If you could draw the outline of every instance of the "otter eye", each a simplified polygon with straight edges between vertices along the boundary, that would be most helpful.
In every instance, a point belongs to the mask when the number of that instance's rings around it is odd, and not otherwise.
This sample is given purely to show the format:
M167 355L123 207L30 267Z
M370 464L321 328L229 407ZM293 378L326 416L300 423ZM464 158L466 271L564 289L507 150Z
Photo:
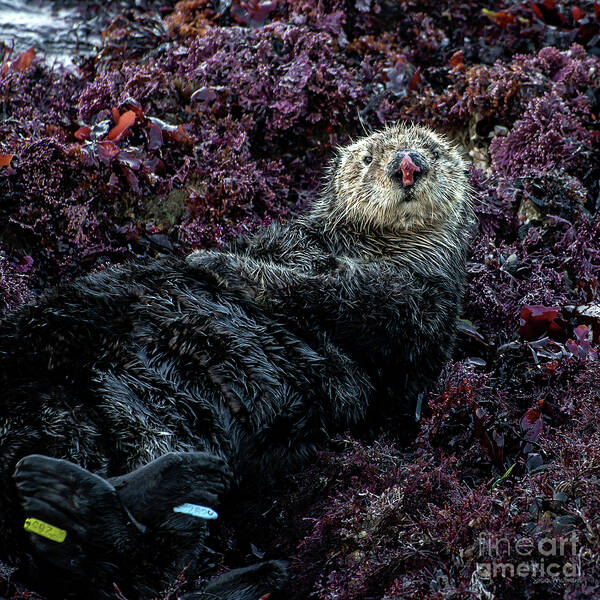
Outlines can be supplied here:
M371 163L372 161L373 160L371 155L365 155L363 159L364 164L367 165Z
M440 157L440 152L437 150L433 150L432 153L433 158L435 159L439 159Z

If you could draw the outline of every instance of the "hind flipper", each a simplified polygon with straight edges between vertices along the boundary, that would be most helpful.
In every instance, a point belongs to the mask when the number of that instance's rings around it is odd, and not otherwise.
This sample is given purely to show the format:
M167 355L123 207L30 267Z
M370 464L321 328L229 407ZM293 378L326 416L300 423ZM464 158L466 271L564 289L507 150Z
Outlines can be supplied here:
M29 539L32 551L38 558L92 588L103 588L111 584L123 563L134 554L141 533L140 527L122 505L115 489L107 480L65 460L38 455L30 455L18 462L14 477L26 518L38 533L29 532Z
M196 504L215 509L229 488L232 478L232 473L224 460L212 454L204 452L171 452L126 475L110 479L110 483L116 488L121 501L135 517L138 521L151 528L162 532L171 530L176 531L189 529L197 523L197 518L182 513L174 512L174 508L187 503Z
M208 535L208 520L172 510L185 504L208 511L215 508L229 487L232 475L225 462L212 454L197 452L184 453L169 453L127 475L107 480L65 460L38 455L27 456L18 463L14 476L17 490L27 519L33 519L52 534L50 538L32 532L28 535L32 554L43 563L69 574L70 588L92 590L99 597L111 590L113 582L127 582L126 588L150 591L172 580L186 567L193 573L205 568L214 562L213 552L203 543ZM64 539L56 539L56 531L64 533Z

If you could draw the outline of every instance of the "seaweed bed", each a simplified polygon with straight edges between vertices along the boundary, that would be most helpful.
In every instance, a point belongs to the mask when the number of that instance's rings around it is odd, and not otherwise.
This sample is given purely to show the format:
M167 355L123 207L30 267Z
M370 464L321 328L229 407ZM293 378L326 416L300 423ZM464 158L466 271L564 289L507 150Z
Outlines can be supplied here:
M185 0L172 6L150 1L113 19L97 55L80 60L78 68L51 67L32 51L17 55L0 45L0 309L7 310L57 281L136 256L179 253L220 244L232 236L299 212L318 190L323 164L335 145L389 120L408 119L438 127L460 142L473 161L471 179L480 223L469 264L469 279L455 360L423 398L420 422L405 424L366 443L347 435L333 441L309 470L247 505L230 508L232 527L219 532L225 543L219 569L290 555L295 585L288 598L350 599L487 598L600 598L600 303L597 296L600 262L600 127L596 122L600 99L600 4L591 1L359 0ZM551 572L513 573L493 567L518 562L558 565ZM0 597L36 598L0 573ZM164 597L195 586L183 576ZM515 555L516 540L531 542L530 553ZM548 549L566 538L562 551Z

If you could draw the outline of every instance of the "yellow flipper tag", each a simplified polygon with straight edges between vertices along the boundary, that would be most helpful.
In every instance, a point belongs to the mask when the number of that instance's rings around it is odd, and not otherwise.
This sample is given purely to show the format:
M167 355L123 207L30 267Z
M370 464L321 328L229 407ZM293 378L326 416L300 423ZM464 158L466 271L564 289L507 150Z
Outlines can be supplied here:
M28 531L49 539L56 542L61 543L65 540L67 533L66 531L35 518L27 518L24 524L24 529Z

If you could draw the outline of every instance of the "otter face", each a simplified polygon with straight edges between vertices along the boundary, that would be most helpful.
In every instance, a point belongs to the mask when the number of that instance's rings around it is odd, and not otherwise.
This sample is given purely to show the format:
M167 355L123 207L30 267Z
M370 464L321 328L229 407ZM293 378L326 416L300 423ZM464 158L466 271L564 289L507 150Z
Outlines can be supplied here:
M459 205L467 195L468 185L465 172L466 166L459 153L444 137L425 127L412 125L395 124L361 139L351 145L341 149L331 168L332 216L337 221L345 220L367 227L389 230L403 230L434 226L447 219L449 215L459 209Z

